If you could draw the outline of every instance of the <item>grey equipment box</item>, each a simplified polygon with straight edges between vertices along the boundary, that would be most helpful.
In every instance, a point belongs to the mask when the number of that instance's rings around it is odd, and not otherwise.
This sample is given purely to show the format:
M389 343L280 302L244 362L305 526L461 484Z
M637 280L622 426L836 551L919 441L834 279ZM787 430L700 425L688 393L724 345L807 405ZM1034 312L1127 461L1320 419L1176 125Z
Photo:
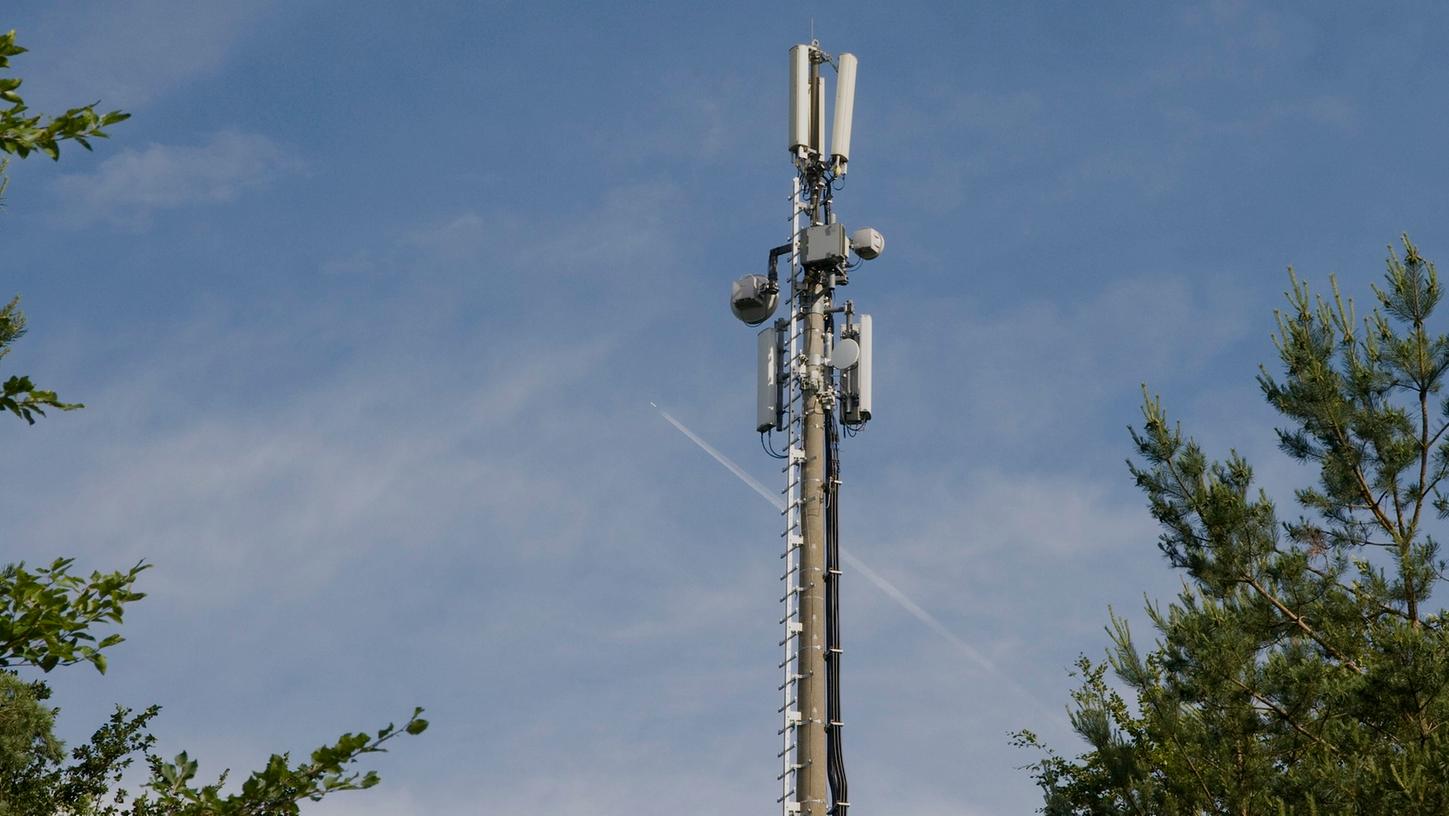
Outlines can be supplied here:
M808 269L838 267L847 261L848 241L843 225L835 223L823 225L814 225L804 229L801 246L802 265Z

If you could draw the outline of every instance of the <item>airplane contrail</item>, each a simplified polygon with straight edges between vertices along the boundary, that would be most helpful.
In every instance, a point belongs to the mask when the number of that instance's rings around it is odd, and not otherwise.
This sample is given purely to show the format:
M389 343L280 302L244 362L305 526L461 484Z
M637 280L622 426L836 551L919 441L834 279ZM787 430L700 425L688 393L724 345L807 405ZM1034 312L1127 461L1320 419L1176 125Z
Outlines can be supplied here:
M1042 712L1061 725L1067 724L1060 714L1052 709L978 650L952 631L937 617L923 608L892 583L880 575L859 558L842 547L839 552L845 562L912 616L953 645L964 655L1032 703ZM769 489L735 462L712 446L654 402L649 402L664 419L778 510L784 512L785 502L781 495Z
M662 417L718 462L744 482L748 486L783 513L786 504L779 494L772 492L735 462L720 452L676 419L663 408L652 402L651 406L657 409Z

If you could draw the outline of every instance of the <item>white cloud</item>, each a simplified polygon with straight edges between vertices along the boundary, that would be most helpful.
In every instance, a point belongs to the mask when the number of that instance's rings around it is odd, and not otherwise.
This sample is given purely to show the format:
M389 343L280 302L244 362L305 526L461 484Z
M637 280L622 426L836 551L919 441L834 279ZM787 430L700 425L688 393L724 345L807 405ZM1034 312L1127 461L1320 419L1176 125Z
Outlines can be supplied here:
M952 540L978 554L997 556L1009 553L1040 559L1107 551L1135 541L1151 541L1156 529L1139 502L1124 502L1123 491L1110 489L1106 480L1031 472L1008 473L992 467L973 471L964 484L926 490L926 494L950 492L957 498L951 511L933 518L919 537L938 553L942 539Z
M1034 456L1081 439L1100 440L1104 408L1135 400L1142 382L1157 390L1165 383L1198 376L1221 352L1244 335L1249 322L1225 288L1172 275L1140 276L1113 281L1077 300L1062 303L1042 296L1006 309L987 311L970 298L940 298L924 306L916 302L876 309L877 413L905 420L904 440L941 440ZM1110 416L1111 427L1120 428L1137 418L1135 414ZM962 421L939 422L941 405ZM916 350L937 349L925 359Z
M666 181L608 187L599 192L599 200L583 212L525 218L509 206L480 211L468 209L423 219L364 246L349 248L319 263L319 273L329 277L396 278L429 278L455 285L488 287L490 302L506 298L529 301L544 294L565 298L571 307L578 298L597 308L601 297L619 304L640 289L661 282L660 272L673 269L669 249L677 240L670 217L682 204L679 187ZM617 284L627 279L628 287Z
M642 183L606 189L600 202L585 215L528 222L506 209L484 213L465 211L415 228L403 237L400 248L449 265L486 263L493 268L535 273L548 268L572 270L572 280L597 282L600 271L628 266L632 286L643 285L639 273L664 268L666 242L672 241L670 216L682 203L677 187L667 183Z
M757 103L758 88L755 78L720 70L724 66L710 65L710 71L676 70L650 80L631 103L628 118L600 120L580 135L606 163L685 161L695 165L719 163L774 119L765 116Z
M545 429L550 421L539 400L576 385L611 347L597 339L586 347L541 348L525 355L508 348L479 363L479 385L452 388L408 367L406 361L375 361L368 372L339 372L275 405L174 424L149 434L116 433L92 467L73 484L70 500L86 512L47 521L42 535L61 541L90 542L111 560L149 560L167 565L146 579L156 593L198 606L228 605L262 581L281 595L329 582L339 569L379 548L402 547L441 536L461 519L485 517L496 532L519 527L549 507L556 515L578 501L559 472L518 462L518 439L505 441L520 422ZM144 421L122 410L144 393L174 393L207 370L249 371L248 355L258 352L257 344L214 342L195 352L168 345L174 358L147 366L158 374L97 397L94 403L112 406L108 423L137 424ZM425 405L378 382L406 383L429 394ZM411 410L427 410L428 423L398 422ZM488 454L459 452L480 439L492 442ZM496 548L511 544L506 537L492 543Z
M282 175L300 170L301 161L266 136L225 130L198 146L153 144L141 150L127 149L103 161L94 173L61 175L55 186L68 220L82 225L102 221L131 226L145 225L156 210L227 202Z
M74 2L52 4L51 14L66 17L63 26L42 21L24 33L24 44L33 50L26 57L27 101L37 108L47 110L100 99L102 107L134 110L194 80L211 75L228 61L238 41L249 34L258 22L276 10L270 0L228 3L195 3L182 0L140 0L136 2L95 4ZM64 31L64 38L48 39L52 32Z

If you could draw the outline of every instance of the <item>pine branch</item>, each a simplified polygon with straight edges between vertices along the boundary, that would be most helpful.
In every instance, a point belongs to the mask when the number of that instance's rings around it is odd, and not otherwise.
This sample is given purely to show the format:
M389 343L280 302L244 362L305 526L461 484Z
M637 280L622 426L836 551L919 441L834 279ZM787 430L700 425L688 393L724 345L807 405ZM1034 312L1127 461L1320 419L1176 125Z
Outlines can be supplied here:
M1381 497L1377 501L1357 460L1352 465L1351 470L1362 498L1365 502L1365 509L1369 510L1378 522L1391 537L1399 538L1396 526L1384 513L1380 505ZM1341 446L1346 449L1354 447L1343 430L1335 423L1330 423L1330 427Z
M1365 672L1354 660L1344 655L1338 650L1325 641L1302 617L1296 614L1265 588L1252 576L1244 575L1243 580L1298 627L1306 635L1332 656L1339 660L1341 664L1360 674Z
M1287 724L1300 734L1335 754L1339 753L1339 749L1324 740L1320 737L1308 731L1301 725L1295 721L1289 712L1251 688L1235 677L1229 677L1230 681L1283 720Z

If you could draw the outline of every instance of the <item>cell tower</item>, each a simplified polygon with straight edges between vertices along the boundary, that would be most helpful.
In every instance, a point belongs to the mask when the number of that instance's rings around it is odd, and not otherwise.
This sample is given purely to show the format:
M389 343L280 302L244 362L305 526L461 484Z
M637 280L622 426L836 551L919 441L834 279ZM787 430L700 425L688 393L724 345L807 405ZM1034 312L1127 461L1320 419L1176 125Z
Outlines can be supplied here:
M871 418L871 318L856 314L851 301L835 306L835 293L861 261L877 258L885 246L881 233L868 227L848 235L833 211L833 195L845 175L849 160L857 60L853 54L829 55L815 42L790 48L789 147L795 170L792 182L789 241L770 250L767 275L746 275L731 285L731 309L740 320L755 327L774 316L779 298L778 261L790 257L788 313L758 333L757 427L767 452L784 462L785 486L783 659L780 798L783 816L845 816L849 803L841 739L838 502L840 434L853 435ZM836 69L831 150L825 151L825 82L822 66ZM785 436L785 452L777 454L771 440L777 431Z

